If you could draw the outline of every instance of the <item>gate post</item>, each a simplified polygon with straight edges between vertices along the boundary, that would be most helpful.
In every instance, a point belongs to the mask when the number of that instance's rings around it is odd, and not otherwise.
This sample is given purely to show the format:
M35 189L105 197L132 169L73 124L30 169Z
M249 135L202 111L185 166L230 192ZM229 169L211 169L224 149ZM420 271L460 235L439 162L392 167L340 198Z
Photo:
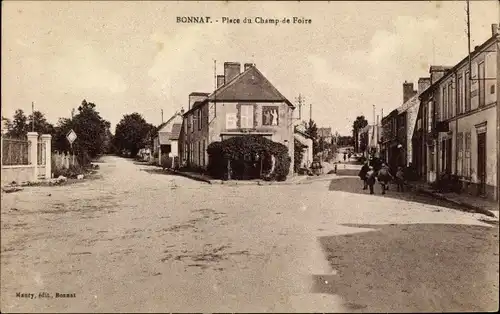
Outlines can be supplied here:
M45 145L45 151L41 153L45 154L45 179L51 179L52 175L51 168L51 137L53 137L49 134L43 134L41 137L42 141Z
M38 155L37 157L38 151L38 133L36 132L28 132L27 135L28 140L29 144L28 155L28 160L29 164L33 166L33 171L32 175L33 177L31 181L35 181L38 180Z

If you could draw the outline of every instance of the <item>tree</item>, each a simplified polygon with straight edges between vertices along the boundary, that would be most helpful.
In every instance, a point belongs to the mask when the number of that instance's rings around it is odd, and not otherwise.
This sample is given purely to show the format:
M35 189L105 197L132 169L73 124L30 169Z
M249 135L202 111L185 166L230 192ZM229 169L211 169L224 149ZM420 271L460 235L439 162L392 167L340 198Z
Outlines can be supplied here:
M147 139L148 133L153 129L152 125L147 123L145 119L138 113L133 113L128 115L124 115L120 122L117 124L115 132L114 143L119 152L127 150L131 153L131 157L135 157L139 150L140 149L145 147Z
M354 145L354 149L357 153L359 150L359 130L367 126L368 124L368 122L363 115L361 116L356 117L356 119L353 123L353 127L352 129L353 133Z
M53 134L55 130L54 131L54 126L48 122L47 121L43 113L39 111L34 111L33 114L28 116L27 126L27 130L37 132L40 134ZM34 121L33 119L34 116Z
M19 110L16 110L9 128L9 130L7 134L9 137L16 138L22 138L26 137L28 130L28 125L27 123L28 119L24 113L25 112L21 109L17 109Z
M306 134L312 138L313 142L313 155L316 155L320 150L320 145L318 135L318 129L316 124L313 120L309 120L309 122L308 122L305 130Z
M106 130L110 128L110 123L102 118L95 109L96 105L85 100L84 99L78 108L78 112L72 119L66 118L60 118L54 132L53 148L60 151L70 151L70 148L77 155L82 165L88 164L90 160L105 152L105 146ZM66 138L67 134L71 129L78 135L76 140L71 147Z
M13 125L11 120L7 118L2 116L2 135L7 134L10 132L11 132Z

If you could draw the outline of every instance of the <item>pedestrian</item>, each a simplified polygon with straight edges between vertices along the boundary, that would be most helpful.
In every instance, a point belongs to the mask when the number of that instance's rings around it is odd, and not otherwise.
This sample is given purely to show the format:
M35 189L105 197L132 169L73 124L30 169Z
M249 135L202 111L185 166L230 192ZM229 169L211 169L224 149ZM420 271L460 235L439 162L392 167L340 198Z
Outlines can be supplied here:
M383 162L381 168L378 172L378 180L381 185L382 189L382 194L386 194L385 193L388 189L388 184L393 178L389 170L389 167L384 163Z
M346 154L344 151L343 158L345 164L346 161Z
M368 185L370 192L370 194L374 194L374 185L376 180L375 177L376 174L372 166L369 166L369 169L367 173L366 174L366 184Z
M396 175L397 191L400 192L398 191L404 192L404 177L405 179L403 168L400 166L399 165Z
M367 184L366 175L369 170L369 167L367 162L365 162L362 167L358 175L363 182L363 190L366 190L367 188Z

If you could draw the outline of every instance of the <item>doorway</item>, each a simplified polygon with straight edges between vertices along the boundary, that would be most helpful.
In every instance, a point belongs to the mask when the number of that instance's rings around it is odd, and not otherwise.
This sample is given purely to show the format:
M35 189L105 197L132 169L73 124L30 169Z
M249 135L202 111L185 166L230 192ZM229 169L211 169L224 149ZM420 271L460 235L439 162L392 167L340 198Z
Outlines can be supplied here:
M479 133L477 136L477 152L478 160L477 158L478 180L479 185L478 188L478 195L482 196L486 194L486 133Z

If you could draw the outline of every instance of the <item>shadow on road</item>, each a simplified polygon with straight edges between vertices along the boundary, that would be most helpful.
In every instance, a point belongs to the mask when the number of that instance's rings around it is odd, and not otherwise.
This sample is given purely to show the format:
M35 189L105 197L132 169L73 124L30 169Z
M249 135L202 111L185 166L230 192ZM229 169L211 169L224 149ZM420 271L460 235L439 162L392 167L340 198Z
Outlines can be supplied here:
M172 173L165 170L161 168L156 168L150 167L152 168L139 169L142 171L146 172L150 174L154 174L171 175L176 175Z
M434 198L428 195L420 194L414 191L397 192L397 189L395 185L391 184L385 195L381 194L382 190L380 184L377 183L374 188L375 193L372 197L385 197L431 205L460 210L464 210L468 211L468 209L448 201ZM339 178L341 179L332 180L329 187L329 191L340 191L352 193L369 195L369 190L363 190L363 182L358 178Z
M413 312L486 311L495 311L498 307L498 251L498 228L467 225L435 224L422 224L392 225L349 225L353 227L376 229L377 230L345 235L320 237L319 241L332 268L337 271L336 275L313 276L313 293L325 293L341 295L345 299L346 305L353 312Z

